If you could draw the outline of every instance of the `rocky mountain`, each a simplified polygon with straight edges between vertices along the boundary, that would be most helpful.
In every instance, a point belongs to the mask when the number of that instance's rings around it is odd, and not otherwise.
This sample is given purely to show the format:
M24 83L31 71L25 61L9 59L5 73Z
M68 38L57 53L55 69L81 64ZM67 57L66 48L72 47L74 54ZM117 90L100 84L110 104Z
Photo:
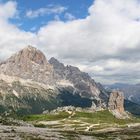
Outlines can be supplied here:
M41 113L45 110L51 110L56 108L59 106L68 106L72 105L72 106L85 108L86 107L90 107L95 110L104 109L108 109L109 103L110 93L105 90L101 84L97 83L86 73L81 71L76 67L68 65L66 66L58 61L56 58L52 58L48 61L43 53L39 50L31 46L29 46L18 52L6 60L0 63L0 109L1 113L7 111L14 111L20 114L37 113ZM116 98L115 96L111 96L114 103L117 100L121 100L121 96L119 93ZM122 107L122 101L121 104Z
M69 65L65 66L56 59L52 57L49 61L49 63L53 66L56 77L58 79L59 83L61 83L60 81L64 82L63 81L65 80L72 84L72 86L74 86L76 90L80 92L80 96L91 98L97 97L95 98L98 99L98 97L100 101L100 95L103 94L102 91L102 89L98 87L98 85L87 73L83 72L80 71L79 68L72 66ZM108 95L106 94L105 96L107 97Z
M46 59L45 55L39 50L36 49L36 48L29 46L27 47L15 54L5 61L0 63L0 73L11 76L19 77L25 79L30 79L34 81L39 82L46 84L52 84L53 82L53 69L51 65L50 65Z

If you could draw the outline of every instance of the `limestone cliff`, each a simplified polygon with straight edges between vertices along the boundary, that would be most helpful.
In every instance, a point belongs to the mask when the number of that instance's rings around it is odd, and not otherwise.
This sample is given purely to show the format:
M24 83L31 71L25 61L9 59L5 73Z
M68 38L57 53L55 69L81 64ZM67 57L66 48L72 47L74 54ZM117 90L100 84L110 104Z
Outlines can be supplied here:
M87 73L80 71L80 69L76 67L70 65L64 66L64 64L59 62L57 59L53 58L52 57L49 61L49 63L53 66L54 70L56 76L58 81L63 80L61 79L65 79L74 85L75 88L80 91L81 96L85 96L91 98L89 97L94 97L98 98L101 93L101 91L97 84L96 83L88 74L89 73Z
M124 97L122 92L118 91L113 91L110 95L109 101L108 104L108 108L111 110L118 110L120 112L124 112L124 104L123 106L124 102Z
M128 118L128 116L124 109L124 97L123 92L119 91L112 91L112 93L110 95L108 103L108 108L114 115L115 116L118 118L122 119L127 118Z
M15 54L5 61L0 63L0 73L11 76L14 76L19 77L25 79L31 79L31 80L47 84L52 84L53 82L53 69L51 65L50 65L46 59L45 55L39 50L36 49L36 48L29 46L27 47Z

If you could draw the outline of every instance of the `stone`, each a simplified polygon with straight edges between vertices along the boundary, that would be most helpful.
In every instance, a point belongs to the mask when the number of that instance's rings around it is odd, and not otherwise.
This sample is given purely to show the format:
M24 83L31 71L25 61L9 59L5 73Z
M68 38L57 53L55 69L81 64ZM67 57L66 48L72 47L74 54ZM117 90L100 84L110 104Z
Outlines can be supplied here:
M125 113L124 106L124 97L123 92L119 91L112 91L112 93L110 95L108 103L108 108L111 113L117 118L119 119L123 119L130 118L128 113L126 111Z
M109 110L117 110L122 113L123 111L124 113L124 99L123 92L119 91L113 91L110 95L108 105Z

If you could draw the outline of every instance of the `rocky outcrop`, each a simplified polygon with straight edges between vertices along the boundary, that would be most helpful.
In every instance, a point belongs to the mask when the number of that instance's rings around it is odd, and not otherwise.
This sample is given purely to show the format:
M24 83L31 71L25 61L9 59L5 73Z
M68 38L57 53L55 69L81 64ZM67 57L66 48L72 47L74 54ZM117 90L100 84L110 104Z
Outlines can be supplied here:
M113 113L115 117L122 119L128 118L128 114L125 112L124 107L124 97L123 92L119 91L112 91L112 93L110 95L108 103L108 109Z
M124 113L124 97L122 92L118 91L113 91L110 95L108 105L109 110L117 110L122 113L123 111Z
M49 60L49 63L53 66L55 73L55 78L59 80L60 79L64 79L65 77L65 71L66 69L63 63L61 63L56 59L53 57Z

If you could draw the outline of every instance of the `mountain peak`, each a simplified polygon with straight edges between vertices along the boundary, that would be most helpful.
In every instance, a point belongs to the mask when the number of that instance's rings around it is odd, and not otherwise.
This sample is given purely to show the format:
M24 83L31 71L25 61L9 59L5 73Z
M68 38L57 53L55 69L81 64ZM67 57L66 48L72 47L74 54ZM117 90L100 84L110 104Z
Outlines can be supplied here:
M0 65L0 73L5 74L10 76L14 76L19 77L25 79L30 79L34 81L41 82L47 84L45 83L50 83L52 78L53 73L53 69L51 65L48 62L44 54L39 50L31 46L28 46L26 47L12 56L8 59L2 63Z
M33 45L29 45L23 49L27 48L25 49L32 49L30 50L34 49L36 50L38 49L32 46Z
M50 58L49 62L52 66L53 65L54 68L59 68L57 67L64 69L64 67L65 67L63 63L59 62L56 58L52 57L53 58Z
M60 63L56 58L52 57L51 57L49 61L50 63L53 62L51 63L55 62Z
M34 47L33 47L29 45L29 46L26 47L16 54L17 55L11 56L16 58L15 59L19 58L20 61L32 61L39 64L45 64L47 61L45 55L39 50Z

